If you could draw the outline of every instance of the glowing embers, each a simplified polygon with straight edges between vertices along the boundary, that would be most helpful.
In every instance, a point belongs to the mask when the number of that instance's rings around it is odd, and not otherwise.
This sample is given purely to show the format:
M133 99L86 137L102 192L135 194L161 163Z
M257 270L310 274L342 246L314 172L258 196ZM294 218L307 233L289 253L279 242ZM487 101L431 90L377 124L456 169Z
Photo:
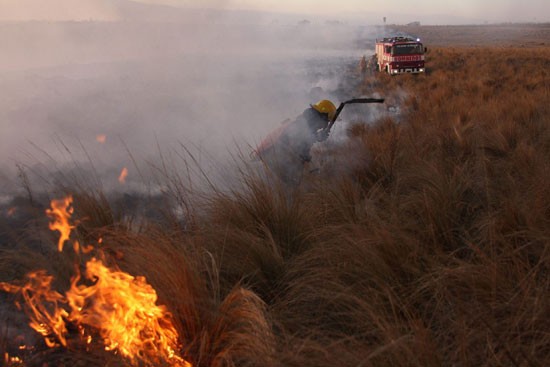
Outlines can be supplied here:
M96 141L101 144L104 144L106 142L107 138L108 137L104 134L100 134L96 136Z
M118 179L119 183L124 184L128 175L128 170L125 166L121 171Z
M66 347L75 340L82 345L89 345L97 342L102 344L104 349L123 356L133 365L146 366L155 366L161 364L190 367L191 365L177 354L180 347L178 334L172 321L171 315L164 306L156 304L158 299L155 289L149 285L144 277L135 277L122 271L115 266L106 266L103 252L96 250L96 256L87 261L82 274L75 265L76 274L71 277L70 289L62 294L53 289L54 277L41 270L28 273L22 286L0 282L0 290L19 295L24 301L17 305L24 310L31 320L29 325L42 336L48 347ZM70 222L72 198L68 197L61 200L53 200L47 213L52 219L49 228L61 232L57 250L62 251L65 241L69 240L71 230L75 227ZM81 257L92 251L84 251L75 240L72 249Z

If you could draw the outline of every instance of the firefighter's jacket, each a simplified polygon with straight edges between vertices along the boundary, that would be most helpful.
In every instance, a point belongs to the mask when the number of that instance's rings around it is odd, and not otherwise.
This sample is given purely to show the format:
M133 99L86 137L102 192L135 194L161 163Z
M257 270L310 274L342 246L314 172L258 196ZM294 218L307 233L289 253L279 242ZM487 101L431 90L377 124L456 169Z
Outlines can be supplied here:
M318 130L328 127L328 119L325 114L322 114L312 108L308 108L294 121L290 123L284 130L279 139L275 144L278 151L295 155L304 161L308 161L311 159L310 152L311 147L315 142L324 140L328 137Z
M310 149L315 142L325 140L328 136L326 130L318 131L328 126L328 117L311 108L307 108L297 119L287 122L271 133L261 142L255 152L255 156L260 159L285 183L293 185L299 183L302 174L304 162L308 162L311 158L310 153Z

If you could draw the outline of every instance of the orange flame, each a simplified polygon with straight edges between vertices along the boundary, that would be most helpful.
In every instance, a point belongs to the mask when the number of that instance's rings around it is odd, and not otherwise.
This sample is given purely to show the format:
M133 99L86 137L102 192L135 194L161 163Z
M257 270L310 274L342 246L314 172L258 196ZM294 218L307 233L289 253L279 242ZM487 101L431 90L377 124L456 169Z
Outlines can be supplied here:
M62 252L64 243L69 239L70 233L74 226L69 225L69 218L73 211L72 204L72 195L65 198L58 200L51 200L51 209L47 209L46 213L52 220L49 225L50 230L56 230L60 232L60 237L58 243L58 251Z
M103 134L100 134L96 136L96 140L97 142L102 144L106 142L107 136Z
M0 282L0 289L6 292L21 294L25 302L29 309L27 312L31 318L30 326L36 331L44 337L44 341L49 347L53 347L57 345L57 341L66 347L66 340L65 336L67 332L64 319L69 314L59 305L65 302L64 297L59 293L51 289L51 285L53 280L53 276L47 275L44 269L26 274L27 282L24 286L18 286Z
M128 170L125 166L121 171L120 175L119 176L118 181L122 184L124 184L128 175Z
M164 306L156 305L157 299L156 291L146 281L144 277L134 277L124 272L106 267L100 259L92 258L86 265L85 277L89 280L96 280L95 284L88 286L78 283L78 278L74 279L71 288L66 295L71 311L69 319L73 322L86 328L91 328L98 330L104 341L106 350L116 350L133 364L169 361L175 362L179 365L189 365L175 353L178 348L178 334L171 320L171 316Z
M23 366L22 362L23 362L21 358L17 357L9 357L11 356L7 353L4 353L4 364L7 365L19 366Z
M7 211L7 216L10 217L14 216L17 210L17 207L10 207Z
M105 349L122 355L134 366L152 366L168 364L181 367L193 366L177 353L180 348L179 337L171 316L165 306L157 305L158 296L154 288L141 276L133 276L114 267L108 268L102 261L94 257L87 261L83 276L79 272L71 278L71 287L64 295L52 289L53 277L42 270L27 274L26 284L21 286L0 282L0 290L11 293L20 294L25 302L25 311L31 319L30 326L42 336L48 347L67 347L69 334L68 330L78 330L78 339L85 344L91 344L98 334ZM50 228L61 233L58 247L61 251L64 242L69 239L71 229L75 227L68 223L72 212L72 197L59 200L53 200L51 204L52 209L47 211L48 216L53 218ZM80 251L80 245L74 240L73 247L76 252Z

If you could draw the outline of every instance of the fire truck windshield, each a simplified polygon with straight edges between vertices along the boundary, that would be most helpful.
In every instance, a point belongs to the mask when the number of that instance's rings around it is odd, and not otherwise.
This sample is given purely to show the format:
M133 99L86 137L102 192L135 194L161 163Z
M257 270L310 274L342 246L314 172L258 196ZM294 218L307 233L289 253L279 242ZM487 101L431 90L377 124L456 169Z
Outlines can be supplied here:
M397 55L421 54L423 53L423 48L422 44L418 43L414 44L398 44L393 46L392 49L392 53L391 51L392 56Z

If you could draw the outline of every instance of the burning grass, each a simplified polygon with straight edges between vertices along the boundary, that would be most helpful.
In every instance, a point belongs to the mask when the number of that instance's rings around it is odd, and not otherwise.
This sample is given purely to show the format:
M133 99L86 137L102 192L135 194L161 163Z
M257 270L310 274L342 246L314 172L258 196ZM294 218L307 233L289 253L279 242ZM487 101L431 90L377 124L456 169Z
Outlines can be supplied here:
M385 75L368 76L360 86L362 94L379 92L402 111L371 124L355 124L350 130L350 147L342 146L337 154L350 157L358 145L364 147L360 162L341 170L342 160L328 161L319 174L307 175L301 187L290 189L250 173L243 173L241 188L213 191L201 204L186 206L194 225L181 227L176 216L137 227L129 225L104 196L74 191L75 206L69 242L93 243L102 254L101 264L113 274L145 286L157 295L153 303L165 310L160 325L171 329L178 340L170 349L193 366L273 366L394 365L413 366L468 365L541 366L550 364L549 278L550 242L550 77L548 73L549 48L438 48L429 51L427 75L390 77ZM29 327L9 295L3 293L1 313L4 321L0 326L0 348L6 365L111 365L178 365L173 360L145 359L147 348L140 348L137 361L115 347L105 350L103 325L91 310L86 314L95 321L84 323L93 340L89 344L71 313L61 316L67 341L52 348ZM5 289L22 283L27 273L43 269L52 277L50 289L55 299L65 300L61 290L76 286L97 287L106 276L94 272L87 280L70 280L75 268L83 268L85 254L72 251L54 252L58 239L48 233L41 209L27 228L10 230L0 253L0 278ZM171 187L184 187L171 181Z

